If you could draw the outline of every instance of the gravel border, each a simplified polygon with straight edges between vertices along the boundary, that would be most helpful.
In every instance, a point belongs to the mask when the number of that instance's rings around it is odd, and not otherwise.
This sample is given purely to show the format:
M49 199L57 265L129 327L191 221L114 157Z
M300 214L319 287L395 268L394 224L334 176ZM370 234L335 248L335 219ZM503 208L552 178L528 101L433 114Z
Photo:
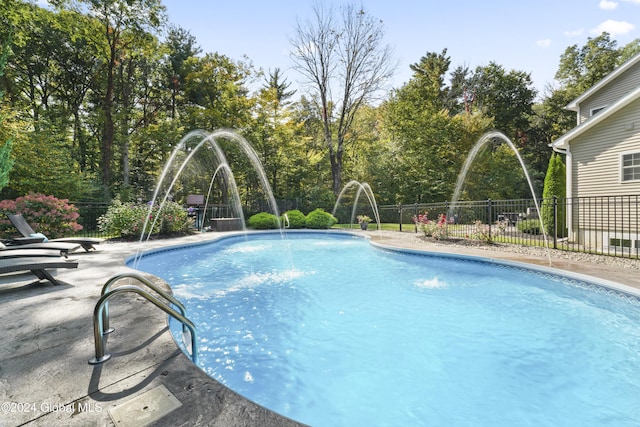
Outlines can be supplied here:
M529 256L547 257L550 253L551 259L559 259L580 262L584 262L602 265L607 265L622 268L634 271L640 271L640 259L626 258L581 252L568 251L555 249L548 249L541 247L501 243L486 243L478 241L462 239L456 240L438 240L424 236L419 233L396 232L392 232L396 238L409 239L417 246L424 246L427 250L429 246L436 247L454 247L488 251L497 251Z

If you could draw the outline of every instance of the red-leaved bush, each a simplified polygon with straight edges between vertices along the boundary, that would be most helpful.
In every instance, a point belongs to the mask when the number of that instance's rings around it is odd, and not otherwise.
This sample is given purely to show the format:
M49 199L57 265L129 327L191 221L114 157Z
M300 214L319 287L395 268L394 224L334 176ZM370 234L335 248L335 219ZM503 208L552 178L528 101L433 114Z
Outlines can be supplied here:
M68 236L82 230L82 226L76 222L79 215L77 208L66 199L59 199L53 196L49 196L41 194L29 193L27 196L19 197L15 200L4 200L0 201L0 232L4 238L9 236L18 234L5 215L21 213L36 232L45 234L49 238L55 238Z

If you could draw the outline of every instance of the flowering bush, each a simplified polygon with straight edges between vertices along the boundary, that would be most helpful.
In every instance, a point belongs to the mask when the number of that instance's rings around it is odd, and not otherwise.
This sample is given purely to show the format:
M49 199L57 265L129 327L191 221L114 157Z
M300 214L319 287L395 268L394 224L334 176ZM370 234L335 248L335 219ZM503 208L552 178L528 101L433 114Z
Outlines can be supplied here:
M496 232L492 233L492 227L488 224L484 224L481 220L476 220L473 225L472 238L475 239L480 240L486 243L491 243L493 240L493 236ZM502 220L503 221L499 220L495 222L498 234L504 234L509 222Z
M492 242L491 229L490 225L486 224L479 220L476 220L473 227L472 238L488 243Z
M148 206L131 204L123 204L119 199L115 199L108 208L105 214L98 218L98 227L101 232L110 236L127 237L132 237L136 235L140 236L148 210Z
M371 218L366 215L358 215L357 218L358 223L367 223L371 222Z
M3 234L9 234L15 231L6 217L7 214L22 214L26 220L36 232L44 234L49 238L57 238L72 235L83 229L76 221L79 216L77 208L66 199L59 199L51 195L48 196L43 194L29 193L28 195L12 200L4 200L0 201L0 231Z
M428 219L428 212L423 213L413 217L414 222L419 231L423 232L428 237L433 237L434 239L441 240L447 239L449 236L448 222L445 214L439 214L437 222Z
M187 231L191 225L192 219L188 217L188 213L177 202L166 202L160 211L159 206L154 206L149 214L149 204L122 203L119 199L114 199L112 203L105 214L98 219L98 226L100 231L108 235L128 238L142 236L147 215L149 215L146 229L144 230L144 234L152 234L165 235L173 233Z
M188 217L188 214L183 207L183 206L175 202L170 201L165 203L161 211L154 210L155 215L160 215L159 220L160 234L163 235L188 231L193 224L193 219Z

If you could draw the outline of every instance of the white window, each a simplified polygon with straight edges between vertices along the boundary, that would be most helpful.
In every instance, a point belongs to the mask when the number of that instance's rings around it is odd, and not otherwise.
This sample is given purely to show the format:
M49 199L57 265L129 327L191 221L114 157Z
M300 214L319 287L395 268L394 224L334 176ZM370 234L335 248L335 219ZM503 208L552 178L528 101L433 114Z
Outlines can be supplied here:
M622 155L621 176L623 182L634 181L640 181L640 152L637 153L625 154Z

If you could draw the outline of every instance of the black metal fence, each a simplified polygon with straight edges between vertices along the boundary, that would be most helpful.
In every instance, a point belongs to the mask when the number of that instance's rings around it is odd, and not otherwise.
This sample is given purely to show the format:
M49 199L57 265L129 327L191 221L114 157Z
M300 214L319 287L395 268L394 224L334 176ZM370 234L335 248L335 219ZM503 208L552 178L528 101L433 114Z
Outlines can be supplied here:
M99 218L107 212L109 204L104 203L82 202L71 202L78 209L79 217L76 221L84 228L77 234L84 236L91 237L110 237L101 232L99 228ZM213 218L231 217L233 211L230 205L220 204L209 205L205 208L201 206L192 207L188 214L194 218L194 225L199 228L203 226L205 221L207 222Z
M468 201L421 204L378 206L381 223L397 223L400 231L419 232L419 228L429 231L430 227L424 227L414 221L420 214L423 222L429 221L433 227L442 217L441 226L446 227L446 239L476 239L494 242L547 246L562 250L585 252L640 259L640 195L538 199Z
M106 213L109 205L104 203L84 203L74 202L73 204L78 210L79 216L76 221L84 228L79 233L84 236L91 237L104 237L98 228L98 218Z
M420 232L413 219L423 214L423 220L437 223L442 214L447 230L447 239L474 239L502 243L546 246L562 250L585 252L640 259L640 195L539 199L466 201L403 205L383 205L378 208L381 223L397 224L401 232ZM84 203L75 202L80 214L78 221L83 227L82 235L102 237L98 227L98 218L107 211L108 204ZM225 216L225 205L215 205L207 214L212 218ZM374 218L373 212L362 212L367 214Z

